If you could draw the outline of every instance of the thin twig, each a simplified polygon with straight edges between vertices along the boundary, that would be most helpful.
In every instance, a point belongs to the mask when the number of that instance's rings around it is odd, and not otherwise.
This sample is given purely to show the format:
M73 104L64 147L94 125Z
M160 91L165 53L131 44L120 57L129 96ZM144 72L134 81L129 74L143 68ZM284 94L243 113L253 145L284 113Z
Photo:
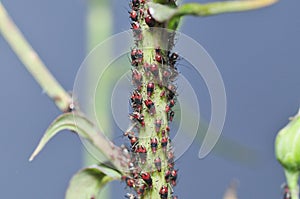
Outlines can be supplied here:
M53 100L59 109L65 112L68 111L72 102L71 96L67 93L52 75L37 54L26 40L22 34L8 14L1 2L0 3L0 31L3 36L6 40L12 49L30 73L40 85L45 93Z

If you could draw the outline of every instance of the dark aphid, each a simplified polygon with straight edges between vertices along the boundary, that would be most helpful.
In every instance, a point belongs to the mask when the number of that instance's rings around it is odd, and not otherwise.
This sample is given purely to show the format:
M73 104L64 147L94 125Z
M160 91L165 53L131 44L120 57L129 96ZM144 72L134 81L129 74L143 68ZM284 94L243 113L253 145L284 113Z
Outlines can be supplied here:
M137 196L133 195L135 194L128 193L124 196L128 199L138 199Z
M138 66L139 63L140 65L143 61L143 51L139 49L132 49L131 54L132 65L134 66Z
M142 126L145 126L144 117L144 115L140 113L135 111L135 113L134 111L131 115L130 113L130 119L134 121L138 121Z
M168 187L166 186L162 186L159 192L161 199L167 199L168 197Z
M138 12L134 10L130 11L132 12L129 12L130 19L133 21L138 21Z
M154 76L155 77L157 78L159 74L159 70L157 64L151 64L150 69L151 72Z
M156 119L154 125L155 123L155 129L156 133L159 133L161 128L162 122L162 120L160 119Z
M168 142L168 138L167 137L163 137L161 141L161 145L163 150L166 151L166 149Z
M151 189L152 185L152 180L151 175L147 172L143 172L141 175L142 179L145 181L149 188L150 187Z
M130 178L132 177L122 176L122 180L124 180L126 182L127 186L131 188L135 186L135 184L134 179Z
M148 109L148 110L151 116L152 115L156 113L156 111L155 106L153 101L150 99L148 99L144 101L145 104Z
M137 10L139 8L140 4L140 0L132 0L131 3L131 5L133 10Z
M173 99L171 100L170 100L168 104L166 106L165 111L168 113L175 104L175 100Z
M155 166L158 172L161 172L161 160L158 156L154 161Z
M143 99L141 94L136 90L135 90L131 96L131 105L134 110L138 112L141 112L143 104Z
M148 97L151 97L153 93L154 89L154 83L153 82L149 82L147 85L147 93Z
M169 57L169 65L173 68L175 68L175 65L177 60L179 56L177 53L173 52Z
M284 192L283 199L291 199L291 195L289 187L286 185L284 185Z
M171 100L174 99L175 95L175 92L174 92L170 90L169 91L168 89L167 93L166 97L167 95L167 100Z
M175 113L174 111L170 111L167 116L168 117L168 121L172 122L174 117Z
M150 143L152 152L155 153L156 153L158 144L158 142L157 138L152 138L151 140L150 138Z

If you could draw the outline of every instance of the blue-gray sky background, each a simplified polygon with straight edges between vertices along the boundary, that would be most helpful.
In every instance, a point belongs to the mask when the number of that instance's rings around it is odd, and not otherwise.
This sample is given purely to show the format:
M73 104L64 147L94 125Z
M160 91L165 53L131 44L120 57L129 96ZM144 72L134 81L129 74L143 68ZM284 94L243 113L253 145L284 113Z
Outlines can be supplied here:
M182 27L182 31L203 45L215 61L223 77L226 89L228 106L226 123L224 128L223 135L247 148L252 148L261 158L253 165L248 165L243 162L212 154L202 160L197 159L199 146L195 143L177 163L180 173L179 181L175 191L180 198L221 198L225 189L233 178L239 179L239 199L268 198L282 198L280 186L284 181L283 171L274 156L273 142L277 131L288 122L288 117L296 113L300 102L299 81L300 67L299 53L300 49L300 23L299 0L283 1L269 8L245 13L229 14L205 18L188 17ZM0 198L49 199L63 198L68 182L72 175L81 168L82 156L80 139L70 133L61 134L52 140L42 153L32 163L28 163L28 158L50 122L60 113L28 73L0 35L0 94L2 107L0 113L1 123L0 146ZM25 1L2 0L14 20L32 45L56 77L66 89L72 90L74 78L86 52L85 37L85 19L87 7L84 0L47 1L29 0ZM114 33L129 29L128 4L125 0L119 1L115 0L111 2L114 21ZM115 191L112 198L123 198L125 184L117 182L113 184L119 192Z

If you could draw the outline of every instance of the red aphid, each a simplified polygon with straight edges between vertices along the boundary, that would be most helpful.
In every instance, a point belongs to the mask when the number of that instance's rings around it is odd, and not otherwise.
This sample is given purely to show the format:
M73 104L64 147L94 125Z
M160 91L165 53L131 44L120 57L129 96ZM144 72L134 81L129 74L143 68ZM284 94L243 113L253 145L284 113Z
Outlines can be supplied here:
M151 189L152 185L152 180L151 175L147 172L143 172L141 175L142 179L145 181L149 188L150 187Z
M161 172L161 160L158 156L154 161L155 166L158 172Z
M132 49L131 54L131 60L132 60L131 64L134 66L139 66L137 65L143 62L143 51L139 49Z
M169 168L173 168L174 166L174 156L173 152L169 151L167 155L168 161L167 159L168 165Z
M165 180L168 184L170 182L171 172L172 171L168 170L165 172Z
M130 140L131 146L134 147L135 147L136 144L137 146L138 141L138 137L137 137L133 135L128 135L128 137Z
M131 188L135 186L135 184L134 179L131 178L126 176L122 176L122 180L124 180L126 182L127 186Z
M163 75L163 80L166 82L169 78L171 74L170 71L166 70L164 70L163 73L162 77Z
M135 69L133 70L132 71L132 83L138 87L141 86L142 82L142 74L138 71Z
M167 199L168 197L168 187L166 186L162 186L159 192L161 199Z
M140 145L136 148L135 152L138 153L142 164L146 164L145 163L147 159L147 150L144 146Z
M168 84L167 88L168 90L173 92L174 94L176 91L176 86L175 85L170 83L171 84Z
M156 119L155 124L155 129L156 133L159 133L161 128L162 122L162 120L160 119Z
M177 174L177 170L172 170L170 174L170 178L172 186L176 186Z
M153 153L156 153L158 144L158 142L157 138L152 138L150 141L151 149Z
M155 87L153 82L149 82L147 85L147 96L150 97L152 96L154 90L154 86Z
M160 94L160 96L161 98L165 96L165 91L163 90Z
M132 24L131 22L132 29L135 30L139 30L140 28L140 24L137 22L133 22Z
M150 15L148 14L145 18L145 23L150 27L151 27L155 26L156 22L154 18Z
M163 137L161 141L161 145L163 150L166 151L166 149L168 142L168 138L167 137Z
M163 129L162 132L162 136L163 138L166 134L166 130Z
M137 21L138 19L138 12L134 10L132 10L132 11L128 13L131 15L129 15L132 21Z
M153 64L150 66L150 70L154 76L154 77L158 77L159 71L157 64Z
M291 199L291 193L289 188L286 184L284 187L284 194L283 199Z
M168 126L166 126L166 131L170 132L170 127Z
M175 105L175 100L173 99L171 100L170 100L168 104L166 106L165 111L168 112L169 112L174 105Z
M144 194L146 186L144 184L140 186L139 186L136 191L139 196L142 196Z

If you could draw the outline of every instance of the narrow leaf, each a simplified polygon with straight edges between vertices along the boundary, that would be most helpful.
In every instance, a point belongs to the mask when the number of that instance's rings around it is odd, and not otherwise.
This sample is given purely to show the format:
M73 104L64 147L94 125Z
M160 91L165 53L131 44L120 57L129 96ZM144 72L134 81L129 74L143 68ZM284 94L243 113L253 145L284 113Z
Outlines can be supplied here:
M65 113L60 116L49 126L29 160L30 162L35 158L48 142L52 138L62 130L70 130L77 133L80 136L86 139L105 155L111 162L116 168L121 169L122 159L122 153L120 153L120 149L107 139L103 134L99 132L93 124L83 116L77 113Z
M74 175L70 181L68 189L67 188L65 199L75 199L73 198L88 199L95 198L98 196L100 189L104 187L107 183L113 180L118 180L122 177L121 176L118 172L114 170L104 166L95 165L90 167L86 168L83 169Z

